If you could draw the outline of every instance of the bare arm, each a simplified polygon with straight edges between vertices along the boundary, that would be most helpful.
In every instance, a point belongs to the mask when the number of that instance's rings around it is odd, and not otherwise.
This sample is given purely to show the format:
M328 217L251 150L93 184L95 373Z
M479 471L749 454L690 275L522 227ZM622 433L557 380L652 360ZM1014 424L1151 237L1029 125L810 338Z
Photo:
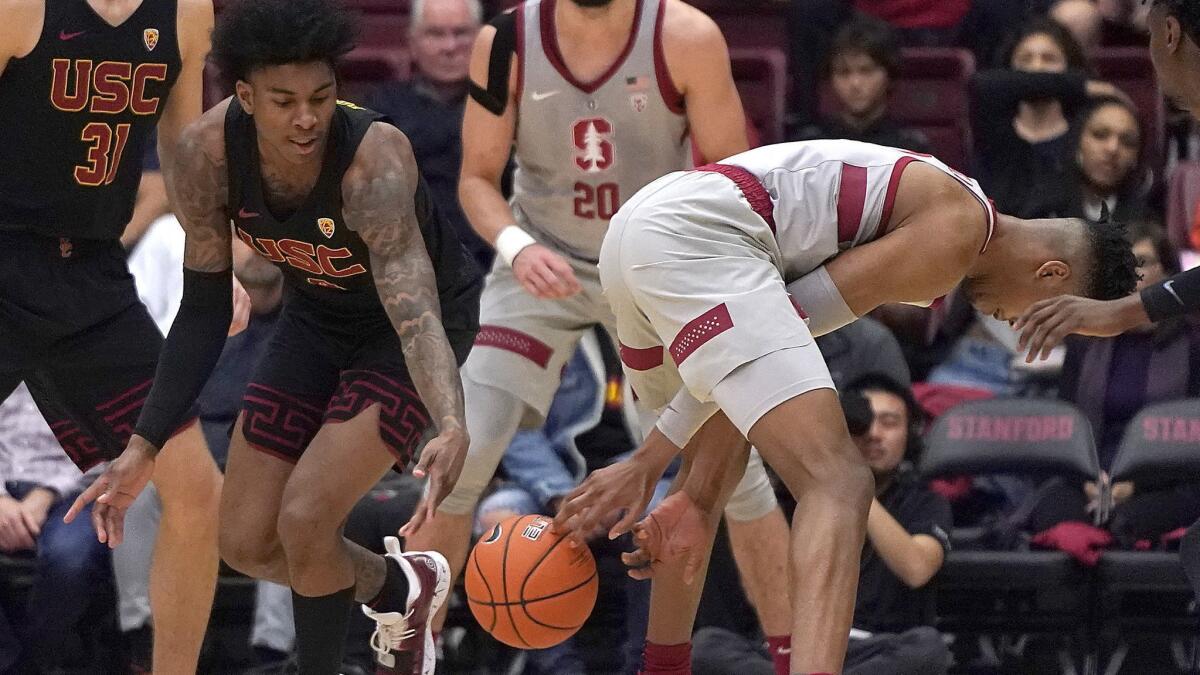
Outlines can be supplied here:
M894 218L900 218L900 226L875 242L853 248L839 255L825 265L826 270L847 304L856 316L861 316L888 302L925 302L946 294L961 282L983 245L987 229L985 208L958 183L936 169L920 163L910 164L901 179ZM805 298L797 297L802 306Z
M501 193L500 182L512 148L517 118L516 59L513 55L509 77L508 100L501 115L496 115L486 109L471 97L467 98L462 131L463 154L459 185L460 202L473 228L486 240L494 245L497 236L504 227L513 224L514 217L511 209ZM485 90L488 85L488 65L496 28L485 25L476 39L471 58L469 78Z
M1 0L0 5L0 73L2 75L9 59L23 57L35 48L43 28L45 0Z
M921 588L938 572L944 561L945 553L941 544L932 536L925 534L912 535L875 499L870 508L867 527L869 541L886 565L904 584L913 589Z
M361 236L370 249L372 271L380 299L400 338L406 361L419 394L434 418L439 431L464 429L463 394L455 358L442 325L435 277L414 210L414 197L418 176L416 162L407 138L393 127L375 123L367 133L353 163L343 178L343 212L347 225Z
M228 171L224 148L223 120L226 106L233 103L227 101L216 106L180 135L177 151L170 153L173 160L171 169L165 172L167 187L186 237L184 263L186 269L201 272L218 272L232 269L232 231L227 213L228 191Z
M717 161L747 150L746 123L740 97L733 81L727 45L717 25L701 11L681 2L669 2L665 11L663 37L663 49L669 73L685 100L687 118L693 138L702 157L707 161Z
M199 118L203 110L203 71L206 59L211 47L210 36L214 23L212 0L180 0L177 20L182 66L180 75L173 85L158 123L158 148L160 163L165 174L175 166L173 155L185 128Z

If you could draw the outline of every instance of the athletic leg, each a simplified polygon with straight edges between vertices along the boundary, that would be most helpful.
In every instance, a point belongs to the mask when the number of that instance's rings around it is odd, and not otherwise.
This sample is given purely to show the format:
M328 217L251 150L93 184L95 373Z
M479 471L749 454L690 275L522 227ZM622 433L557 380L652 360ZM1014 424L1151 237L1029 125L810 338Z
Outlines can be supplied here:
M156 460L153 480L162 503L162 516L155 546L150 581L150 593L154 632L154 669L159 672L189 672L195 668L207 626L215 588L218 564L217 529L222 479L197 423L192 425L166 443Z
M289 456L252 445L244 431L247 414L244 410L235 425L226 466L225 486L220 504L220 549L222 558L233 568L251 577L284 585L288 584L287 564L279 538L277 524L284 489L293 470L295 460Z
M324 425L309 445L291 475L284 490L277 523L279 538L287 561L288 578L293 591L293 607L301 673L334 673L340 667L349 615L355 600L368 603L381 593L388 575L388 560L343 538L342 523L361 496L370 490L397 460L379 436L379 406L374 404L347 421Z
M732 549L742 585L758 616L764 635L770 639L785 636L790 632L791 619L787 575L788 543L789 533L788 524L776 500L774 492L757 451L751 450L750 459L742 478L736 487L725 510L726 523Z
M750 439L798 499L792 525L791 551L792 645L791 671L796 672L840 672L845 655L847 638L853 616L861 552L866 532L866 518L874 488L873 477L849 437L836 393L831 389L817 389L789 399L763 415L750 429ZM723 382L713 394L720 396Z

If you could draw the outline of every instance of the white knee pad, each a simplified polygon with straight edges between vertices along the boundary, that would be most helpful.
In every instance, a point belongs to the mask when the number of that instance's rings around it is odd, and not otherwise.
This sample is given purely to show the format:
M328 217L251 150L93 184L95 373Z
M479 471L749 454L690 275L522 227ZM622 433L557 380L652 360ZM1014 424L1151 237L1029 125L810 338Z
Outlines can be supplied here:
M725 515L732 520L742 522L751 521L765 516L777 506L777 500L759 453L755 448L751 448L745 472L725 508Z
M463 382L467 428L470 444L461 474L454 488L439 507L439 511L453 515L467 515L472 513L483 491L493 476L501 459L517 430L527 407L521 399L510 393L488 385L477 383L464 373Z

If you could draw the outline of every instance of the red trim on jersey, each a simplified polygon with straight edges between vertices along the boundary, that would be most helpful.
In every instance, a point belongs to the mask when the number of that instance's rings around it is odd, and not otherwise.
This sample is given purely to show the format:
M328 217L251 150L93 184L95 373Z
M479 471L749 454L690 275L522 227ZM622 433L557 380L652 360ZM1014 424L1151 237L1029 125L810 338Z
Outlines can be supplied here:
M685 100L671 77L666 61L662 41L662 30L667 0L660 0L658 8L654 30L653 53L654 68L659 91L665 104L670 111L680 115L685 113Z
M682 364L692 353L712 339L734 326L726 304L722 303L705 312L682 327L670 346L670 353L677 366Z
M986 206L988 222L987 225L987 232L983 246L981 248L981 253L985 252L995 232L998 216L996 208L993 200L988 197Z
M769 194L757 177L743 167L725 164L715 163L703 165L694 170L698 171L718 173L732 180L744 195L752 209L757 214L765 221L772 233L776 233L776 226L773 216L773 204Z
M641 371L650 370L662 365L664 361L662 345L646 348L636 348L620 343L619 348L620 359L624 365L634 370Z
M838 243L849 243L854 241L859 230L865 206L867 187L867 168L843 163L840 179L837 203L838 231Z
M524 332L509 328L495 325L481 325L474 342L475 347L492 347L512 352L528 359L540 367L545 369L554 350L543 342Z
M609 80L624 63L636 42L643 5L642 0L636 0L635 11L629 37L621 53L605 72L593 81L586 83L579 81L568 69L562 56L557 39L557 33L554 18L554 11L556 0L543 0L540 6L539 19L543 50L549 62L567 82L586 93L593 93Z
M517 71L516 81L515 100L519 103L521 99L523 91L525 62L525 28L524 3L520 3L515 9L516 33L515 37L516 41Z
M887 186L881 215L874 238L878 239L892 230L890 221L901 176L907 166L914 161L919 161L914 157L902 156L895 163Z

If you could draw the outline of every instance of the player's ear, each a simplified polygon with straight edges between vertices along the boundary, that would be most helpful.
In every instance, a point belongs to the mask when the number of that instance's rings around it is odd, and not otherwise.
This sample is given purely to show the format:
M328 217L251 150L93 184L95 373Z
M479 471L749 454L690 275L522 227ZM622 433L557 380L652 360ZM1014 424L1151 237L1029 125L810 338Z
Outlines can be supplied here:
M235 97L245 113L251 115L253 114L253 106L252 97L253 89L251 84L243 80L238 80L235 85Z
M1037 278L1039 282L1048 282L1054 284L1061 284L1067 281L1071 276L1071 268L1069 264L1059 260L1051 260L1042 264L1037 271Z
M1181 47L1182 41L1182 29L1181 25L1176 17L1167 15L1164 20L1166 29L1165 36L1165 46L1168 52L1174 53Z

